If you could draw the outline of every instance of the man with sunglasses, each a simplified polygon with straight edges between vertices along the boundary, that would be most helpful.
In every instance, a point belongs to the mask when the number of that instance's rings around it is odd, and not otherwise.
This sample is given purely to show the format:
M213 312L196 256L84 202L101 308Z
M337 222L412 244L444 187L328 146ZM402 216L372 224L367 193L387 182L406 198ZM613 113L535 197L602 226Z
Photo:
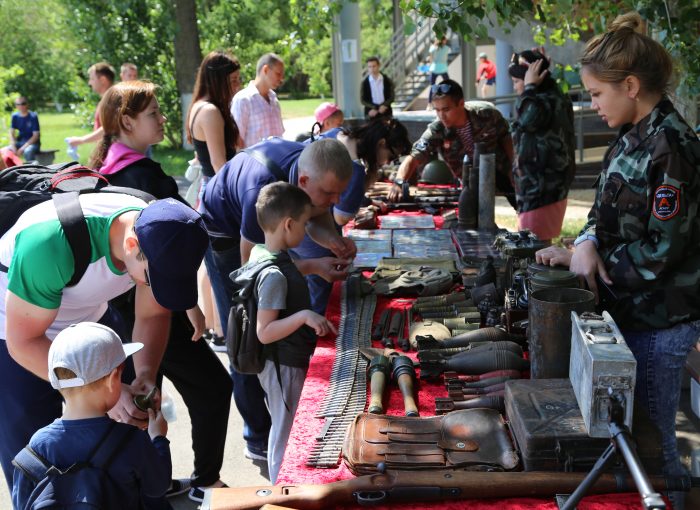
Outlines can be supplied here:
M18 112L14 112L11 117L11 124L9 132L10 144L10 149L19 156L24 156L25 161L33 161L37 152L40 150L40 129L38 117L35 111L30 111L27 99L21 95L15 101L15 106Z
M438 119L430 124L419 140L414 143L411 153L402 163L388 195L389 201L397 201L402 195L402 184L412 178L418 168L440 155L450 168L456 177L461 178L463 158L465 154L472 158L474 154L474 143L485 143L485 153L496 153L496 191L507 198L511 205L515 208L515 201L511 170L514 152L508 124L499 111L490 103L482 101L470 101L465 103L462 87L456 81L448 79L431 87L433 107Z
M117 331L122 338L130 337L145 344L134 360L133 372L125 377L119 402L109 413L114 419L142 427L148 424L148 415L134 406L133 394L146 394L155 386L157 374L168 339L171 310L186 310L193 318L197 313L197 272L208 244L208 235L202 218L190 208L174 199L157 200L149 204L133 196L114 193L81 194L79 201L88 227L91 250L90 265L76 285L68 286L75 268L73 252L59 221L53 200L29 208L0 239L0 263L8 269L0 274L0 398L0 460L8 485L12 486L12 458L28 441L33 433L61 415L61 398L48 382L48 351L53 337L71 324L82 322L99 322ZM132 336L124 333L120 319L107 302L135 286L136 317Z

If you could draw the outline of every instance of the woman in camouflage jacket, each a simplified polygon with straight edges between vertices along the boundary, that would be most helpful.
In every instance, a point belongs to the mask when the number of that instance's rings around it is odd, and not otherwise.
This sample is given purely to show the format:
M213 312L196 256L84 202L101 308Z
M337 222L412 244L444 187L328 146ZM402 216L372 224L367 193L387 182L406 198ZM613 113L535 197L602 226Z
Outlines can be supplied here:
M598 183L595 201L587 223L576 241L574 253L548 247L536 255L542 263L569 265L571 270L582 276L618 324L637 361L635 404L646 409L661 431L665 474L684 475L677 451L675 432L675 419L680 393L680 376L688 353L700 335L700 141L666 96L673 72L670 56L659 43L639 32L643 22L638 14L631 13L617 17L607 33L589 41L582 59L582 80L592 99L592 106L609 126L621 128L618 139L607 151ZM672 493L675 508L682 507L682 500Z
M512 125L514 152L513 172L518 214L518 229L529 229L544 242L559 236L567 204L567 196L575 171L575 147L573 123L573 110L570 98L560 90L557 84L549 74L549 62L540 52L527 50L515 55L508 70L512 80L514 89L519 96L515 104L516 118Z

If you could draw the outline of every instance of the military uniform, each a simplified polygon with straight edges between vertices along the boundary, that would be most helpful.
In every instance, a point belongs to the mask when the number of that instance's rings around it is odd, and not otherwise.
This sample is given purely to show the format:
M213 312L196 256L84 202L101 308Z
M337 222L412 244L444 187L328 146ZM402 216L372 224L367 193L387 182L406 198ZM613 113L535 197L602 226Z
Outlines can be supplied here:
M485 144L485 153L496 153L496 191L506 196L511 204L515 207L514 190L511 180L511 162L502 145L510 136L508 124L498 110L490 103L482 101L470 101L465 103L465 107L471 128L472 144L465 147L458 134L456 129L446 129L440 120L430 123L421 137L413 146L411 156L422 165L432 159L439 153L453 172L455 176L461 178L463 157L465 153L473 160L474 144L481 142Z
M527 212L566 199L575 171L575 148L573 124L573 110L571 100L559 90L555 82L552 80L540 86L528 85L516 102L517 118L512 125L516 162L513 166L514 181L518 213Z
M648 116L633 126L624 126L617 140L606 152L602 174L598 177L596 199L582 234L596 235L599 245L598 250L614 283L613 288L616 298L608 308L622 329L637 330L663 329L682 323L700 319L700 144L696 135L673 107L669 100L663 99Z

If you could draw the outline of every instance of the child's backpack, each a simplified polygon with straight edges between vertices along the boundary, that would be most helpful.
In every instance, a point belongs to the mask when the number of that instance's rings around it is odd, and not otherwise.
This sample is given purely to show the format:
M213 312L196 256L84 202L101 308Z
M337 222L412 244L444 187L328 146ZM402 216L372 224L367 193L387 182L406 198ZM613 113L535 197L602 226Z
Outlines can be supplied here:
M240 286L233 297L229 315L226 335L227 339L227 349L232 366L237 372L245 374L256 374L261 373L265 365L265 359L263 355L263 344L259 341L256 330L257 320L258 299L256 290L258 277L261 271L269 267L277 264L275 258L270 258L253 264L243 269L246 279L244 284Z
M73 510L88 509L115 510L125 508L123 491L114 481L109 474L109 466L116 455L130 439L136 428L131 426L118 426L113 421L108 430L96 445L86 460L77 462L63 471L52 465L28 446L19 452L12 462L15 467L23 471L26 476L36 484L24 508L19 510L69 509Z
M91 248L88 229L78 198L79 194L94 192L124 193L140 198L147 202L155 200L150 194L136 189L114 186L110 186L106 177L75 162L44 166L33 163L9 168L0 172L0 237L10 229L24 212L33 206L50 199L54 200L58 217L74 256L75 270L68 287L77 284L87 269L91 258ZM0 263L0 271L7 272L8 268Z

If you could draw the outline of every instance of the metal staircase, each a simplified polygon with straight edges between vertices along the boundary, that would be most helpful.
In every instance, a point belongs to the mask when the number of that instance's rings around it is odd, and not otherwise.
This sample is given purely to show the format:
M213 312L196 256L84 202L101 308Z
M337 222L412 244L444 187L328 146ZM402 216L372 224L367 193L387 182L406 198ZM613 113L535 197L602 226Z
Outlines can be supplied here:
M419 17L412 13L413 22L417 28L412 34L405 36L403 23L393 34L390 43L390 54L386 60L385 68L387 73L394 82L395 92L395 98L393 106L396 111L404 110L413 100L429 83L429 73L417 69L425 60L433 38L433 20Z
M430 83L430 74L425 66L421 66L429 53L429 49L435 36L433 32L433 19L419 17L415 14L410 14L417 29L406 37L403 23L393 34L390 42L389 55L381 55L382 71L394 82L395 96L393 107L394 111L405 110ZM459 53L454 48L453 38L448 34L452 50L448 59L450 63ZM366 69L363 73L363 79L367 73Z

